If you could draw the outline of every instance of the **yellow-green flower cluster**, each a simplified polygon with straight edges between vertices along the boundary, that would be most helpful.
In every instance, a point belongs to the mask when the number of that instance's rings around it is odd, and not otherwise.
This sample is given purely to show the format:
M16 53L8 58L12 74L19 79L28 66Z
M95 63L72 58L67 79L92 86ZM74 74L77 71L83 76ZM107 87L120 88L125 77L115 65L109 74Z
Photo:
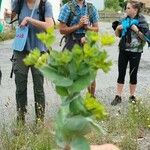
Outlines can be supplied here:
M38 49L34 49L36 50L30 52L28 56L23 60L26 65L34 65L37 61L39 58L41 54L39 50Z
M47 64L47 60L49 55L48 53L45 53L41 55L37 61L35 65L36 68L41 68L42 66Z
M28 66L33 65L37 68L39 68L43 66L43 65L47 63L47 61L49 54L47 53L45 53L41 55L41 53L38 49L34 49L36 50L31 51L29 55L23 60L26 65Z
M101 35L100 41L102 45L111 45L115 43L115 39L114 36L108 33L104 33L106 34Z
M96 98L91 97L91 96L88 92L88 95L87 93L84 101L84 104L86 108L97 120L101 120L105 118L107 115L106 111L104 107L100 102L96 100Z

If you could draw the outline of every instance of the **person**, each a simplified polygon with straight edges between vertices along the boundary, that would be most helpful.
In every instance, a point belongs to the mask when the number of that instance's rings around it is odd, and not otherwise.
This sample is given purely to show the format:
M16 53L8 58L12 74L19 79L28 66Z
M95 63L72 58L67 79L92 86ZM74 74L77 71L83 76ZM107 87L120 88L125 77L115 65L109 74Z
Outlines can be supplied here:
M122 100L121 96L123 91L124 83L126 72L128 62L129 62L129 66L130 70L129 69L130 81L129 87L130 91L129 102L131 102L135 103L136 99L135 95L137 83L137 75L140 61L142 52L143 52L143 48L145 43L144 34L148 33L149 29L148 23L146 21L144 17L140 12L142 7L142 3L138 1L132 0L128 1L127 0L126 9L126 14L127 16L120 21L117 25L117 22L114 22L117 26L115 28L114 27L116 36L120 37L119 49L118 66L118 71L119 73L117 82L116 95L114 99L111 103L111 105L115 105L120 104Z
M85 37L85 33L87 30L92 31L98 32L99 30L98 24L99 18L98 12L94 6L90 3L87 3L86 0L72 0L62 6L58 19L58 20L60 23L59 27L60 33L65 35L66 39L66 42L64 47L63 50L66 49L71 50L75 44L79 44L82 47L86 40ZM89 94L90 92L92 96L95 97L95 87L96 85L95 80L88 88Z
M40 7L42 0L27 0L21 1L22 5L21 9L20 7L19 0L14 0L12 4L12 11L11 16L12 20L18 13L18 17L19 27L23 27L27 25L29 26L29 30L27 39L26 44L23 51L19 52L19 51L14 50L13 55L13 69L15 76L16 92L17 114L17 122L19 122L23 124L25 123L25 114L27 111L27 82L29 67L31 70L33 81L35 104L36 122L43 122L44 120L45 106L45 97L43 85L44 81L44 78L40 71L33 66L26 66L23 61L23 60L29 53L31 51L36 47L43 53L47 51L47 49L43 43L37 39L36 34L39 33L43 32L54 25L53 22L52 15L53 17L52 10L52 5L47 1L45 2L44 7L44 16L40 16ZM32 19L30 16L35 5L36 5L34 13ZM9 13L5 12L5 16L10 15Z

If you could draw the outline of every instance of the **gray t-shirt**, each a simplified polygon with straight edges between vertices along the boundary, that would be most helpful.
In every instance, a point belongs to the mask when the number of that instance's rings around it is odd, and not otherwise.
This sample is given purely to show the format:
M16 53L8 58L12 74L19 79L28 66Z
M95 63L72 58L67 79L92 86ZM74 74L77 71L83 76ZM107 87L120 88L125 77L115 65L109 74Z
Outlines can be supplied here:
M34 49L35 48L39 48L41 52L42 51L46 51L47 49L45 45L35 36L37 35L35 34L40 33L45 31L36 27L31 24L29 24L29 29L27 41L25 46L24 51L30 51ZM27 5L27 4L26 0L24 0L24 3L19 16L19 22L20 24L22 20L27 16L31 16L32 10L33 9L30 9ZM45 7L45 18L49 17L52 18L53 16L52 9L52 5L47 1L46 0ZM32 18L39 20L39 8L36 8L35 10ZM18 10L18 7L16 7L17 0L14 0L13 4L12 5L12 10L14 10L17 14ZM14 9L15 7L15 11Z

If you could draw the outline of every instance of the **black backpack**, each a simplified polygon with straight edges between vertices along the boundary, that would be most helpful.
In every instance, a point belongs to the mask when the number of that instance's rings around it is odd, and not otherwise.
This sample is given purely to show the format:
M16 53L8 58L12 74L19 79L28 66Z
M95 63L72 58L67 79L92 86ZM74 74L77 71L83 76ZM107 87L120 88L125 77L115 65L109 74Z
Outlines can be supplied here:
M39 20L41 21L45 21L45 4L47 0L40 0L39 9ZM22 6L23 8L24 0L18 0L16 8L17 6L18 8L17 12L18 10L18 15L17 19L13 20L12 20L10 24L18 20L19 20L19 16L21 12ZM54 18L52 18L54 23L55 26L56 24ZM16 9L15 7L14 10Z

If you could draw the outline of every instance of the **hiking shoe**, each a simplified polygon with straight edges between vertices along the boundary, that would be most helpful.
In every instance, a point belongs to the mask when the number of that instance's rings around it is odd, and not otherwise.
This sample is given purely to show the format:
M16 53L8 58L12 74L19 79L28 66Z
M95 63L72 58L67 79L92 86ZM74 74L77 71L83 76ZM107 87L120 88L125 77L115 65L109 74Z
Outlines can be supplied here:
M136 97L133 95L129 97L129 102L133 103L134 105L136 102Z
M121 103L122 99L121 100L121 96L116 95L115 98L111 103L111 105L116 106L117 104Z

